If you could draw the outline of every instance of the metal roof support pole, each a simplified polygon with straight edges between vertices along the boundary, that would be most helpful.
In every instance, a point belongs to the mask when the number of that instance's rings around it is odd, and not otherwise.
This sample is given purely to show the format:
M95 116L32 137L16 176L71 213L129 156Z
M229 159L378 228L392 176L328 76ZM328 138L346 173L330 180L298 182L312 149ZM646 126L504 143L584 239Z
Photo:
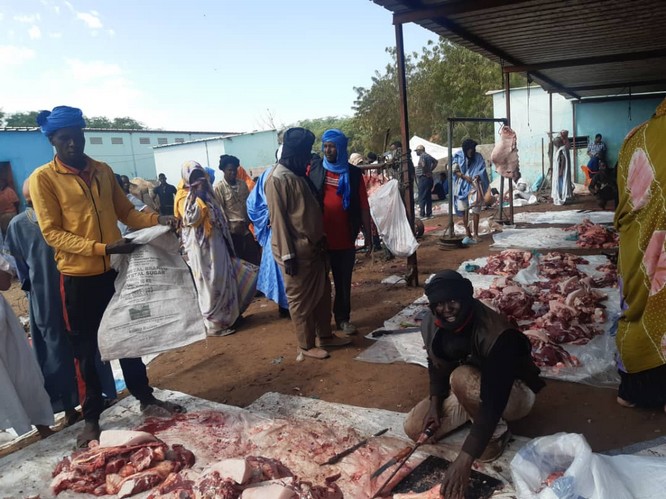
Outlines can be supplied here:
M406 74L402 24L395 24L396 50L398 70L398 79L400 99L400 107L401 129L402 147L401 168L402 176L401 180L404 187L404 193L403 198L407 213L408 220L413 232L414 231L415 223L414 182L415 173L413 165L411 161L411 151L409 145L409 131ZM418 272L417 257L416 252L407 258L406 286L418 286Z
M453 120L449 119L448 122L448 185L449 189L448 198L448 215L449 220L448 229L447 228L449 238L453 238L455 235L453 213L453 186L452 153L453 129Z
M510 126L511 120L510 85L510 74L505 72L504 76L505 96L506 114L507 126ZM509 198L509 223L514 224L514 213L513 190L513 181L510 177L508 180ZM503 205L503 197L501 194L500 199L500 210ZM502 176L502 188L503 186L504 179ZM502 211L500 211L501 216Z
M578 163L576 149L576 129L577 125L576 110L576 101L572 101L572 112L573 124L572 122L573 129L572 134L573 140L572 149L573 159L572 163L573 167L573 174L572 176L575 183L579 178L577 166Z
M551 147L553 134L553 96L552 92L549 92L549 149L548 147L549 155L549 171L552 176L553 169L553 155L551 151ZM545 183L545 177L543 181Z

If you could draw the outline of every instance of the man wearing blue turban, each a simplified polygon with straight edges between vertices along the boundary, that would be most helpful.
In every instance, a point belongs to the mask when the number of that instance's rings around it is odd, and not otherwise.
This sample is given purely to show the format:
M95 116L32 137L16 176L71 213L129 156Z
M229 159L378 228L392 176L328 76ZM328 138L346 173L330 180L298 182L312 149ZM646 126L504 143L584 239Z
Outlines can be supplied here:
M349 163L347 149L348 139L340 129L329 129L322 135L322 150L324 154L323 160L313 162L310 169L309 176L318 192L323 208L324 231L326 235L331 269L335 286L335 296L333 310L337 328L346 334L356 334L356 327L350 322L351 306L351 283L356 251L355 244L359 230L363 227L366 244L371 242L371 220L367 192L361 170Z
M100 380L96 367L98 352L98 330L104 312L115 291L114 285L116 273L110 266L110 254L131 253L137 247L134 243L122 238L117 224L119 220L131 228L138 229L158 225L174 225L174 217L138 212L127 198L109 165L95 160L85 155L84 118L80 109L60 105L51 111L41 111L37 118L37 123L56 151L55 159L32 172L29 188L40 229L48 245L54 249L56 264L61 275L60 288L66 329L86 387L86 396L82 406L85 426L77 438L77 446L84 447L92 440L98 440L100 433L99 419L104 408ZM151 408L164 412L184 412L181 406L156 399L148 382L146 368L141 358L119 359L128 390L140 401L142 411Z

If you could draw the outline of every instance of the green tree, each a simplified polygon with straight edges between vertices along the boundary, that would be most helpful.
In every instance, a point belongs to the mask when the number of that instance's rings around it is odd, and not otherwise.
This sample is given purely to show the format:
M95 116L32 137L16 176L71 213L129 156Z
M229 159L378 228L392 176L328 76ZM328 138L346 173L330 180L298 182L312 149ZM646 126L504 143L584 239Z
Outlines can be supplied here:
M502 88L502 73L499 65L465 48L442 39L437 42L431 42L418 53L407 54L405 62L407 80L410 133L418 135L437 143L446 144L448 139L448 117L493 117L492 97L485 95L490 90ZM357 96L353 106L355 113L354 118L358 136L367 150L379 151L383 148L389 136L389 142L400 139L399 93L398 88L396 54L394 49L386 49L393 56L393 62L387 65L383 73L375 72L371 86L355 88ZM473 123L458 123L454 125L453 145L458 146L465 137L471 137L481 143L494 142L495 127L491 124ZM524 85L525 79L515 74L512 78L512 86Z
M102 116L94 116L96 117L85 118L88 128L115 129L144 129L146 128L144 124L130 117L120 117L112 119Z
M334 128L338 128L348 137L349 141L348 149L349 153L354 152L363 152L363 145L359 140L357 132L355 128L355 120L350 117L341 117L330 116L322 118L310 119L299 121L296 126L307 128L315 134L316 140L313 146L313 150L317 152L321 151L322 144L321 139L324 132L329 129Z
M3 125L4 121L4 118L5 114L1 108L0 109L0 125Z
M37 127L36 118L39 112L35 111L30 112L20 112L8 114L5 119L5 126L10 127Z

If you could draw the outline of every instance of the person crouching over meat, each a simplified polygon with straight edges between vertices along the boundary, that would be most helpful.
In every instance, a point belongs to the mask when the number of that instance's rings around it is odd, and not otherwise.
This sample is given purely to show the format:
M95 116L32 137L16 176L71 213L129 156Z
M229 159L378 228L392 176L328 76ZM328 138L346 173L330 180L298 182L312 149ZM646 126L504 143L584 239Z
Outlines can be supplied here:
M505 422L520 419L529 413L535 401L535 395L545 384L539 375L541 370L532 362L530 341L506 317L494 311L473 297L472 282L453 270L445 270L436 274L424 288L431 309L420 326L428 357L430 396L417 404L406 417L404 428L407 435L414 440L428 427L434 432L431 442L435 442L471 419L473 424L457 458L449 467L442 483L441 492L448 499L463 498L468 485L471 468L474 461L488 462L499 458L508 442L510 433Z

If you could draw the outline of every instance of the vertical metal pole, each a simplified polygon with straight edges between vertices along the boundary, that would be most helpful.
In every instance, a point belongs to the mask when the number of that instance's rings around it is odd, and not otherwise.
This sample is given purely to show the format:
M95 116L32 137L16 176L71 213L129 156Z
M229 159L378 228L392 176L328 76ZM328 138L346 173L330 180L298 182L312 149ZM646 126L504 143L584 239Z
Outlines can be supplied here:
M506 115L507 122L507 126L510 126L511 122L511 116L510 93L510 73L505 73L504 76ZM510 224L514 224L514 214L513 191L513 180L510 178L508 182L509 194L509 220Z
M576 145L576 122L577 124L576 115L576 103L574 100L572 103L573 130L572 133L573 141L571 149L572 151L573 159L572 163L573 167L573 176L574 182L578 180L577 160Z
M397 62L398 66L398 77L400 100L400 107L402 150L401 166L402 176L401 180L406 184L404 191L404 201L410 226L414 232L415 222L414 181L414 169L411 159L411 151L409 145L409 131L406 74L402 24L396 24L395 27ZM418 286L418 269L416 252L407 258L407 270L406 281L408 286Z
M448 230L448 237L453 238L455 234L454 233L453 204L453 184L452 157L453 125L453 121L449 118L448 125L448 184L449 190L448 197L449 195L448 204L449 219Z
M549 155L549 170L552 176L553 164L553 156L551 148L552 144L553 132L553 103L552 92L549 92L549 149L548 147ZM545 177L544 180L545 183Z

